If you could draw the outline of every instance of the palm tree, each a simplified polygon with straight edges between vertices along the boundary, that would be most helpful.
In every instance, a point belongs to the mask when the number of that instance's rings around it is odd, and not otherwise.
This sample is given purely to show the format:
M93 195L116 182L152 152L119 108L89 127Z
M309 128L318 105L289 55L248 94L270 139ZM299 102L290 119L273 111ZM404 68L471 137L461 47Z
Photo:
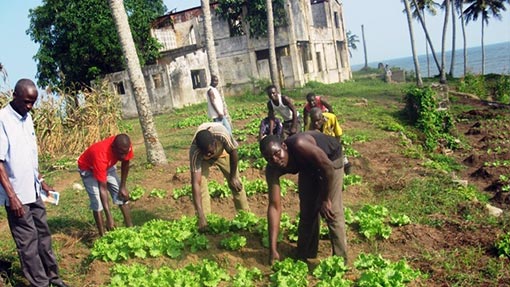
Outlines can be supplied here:
M418 87L422 87L423 85L418 59L415 46L414 35L412 23L412 15L410 6L408 0L403 0L407 17L410 36L411 45L414 63L415 69L416 79L416 83Z
M352 59L352 50L357 50L357 45L355 44L360 42L359 41L358 36L354 34L349 30L346 34L348 43L349 53L349 54Z
M491 16L501 21L501 12L506 11L505 0L465 0L468 6L463 12L466 18L466 25L471 21L476 21L480 16L482 21L481 32L482 61L482 75L486 74L485 73L485 58L484 37L484 33L485 25L488 25L489 20L490 16Z
M456 39L456 24L457 20L456 19L456 15L455 0L452 0L450 4L451 5L452 25L452 39L451 58L451 62L449 74L452 78L454 74L455 57Z
M419 23L420 23L419 16L421 15L423 22L423 26L427 27L426 26L426 15L425 11L428 11L431 15L435 16L437 13L436 7L440 5L439 4L432 0L420 0L416 2L414 1L410 3L410 5L413 10L413 18L417 18ZM428 41L425 45L426 49L427 69L427 76L430 77L430 61L429 48ZM416 3L418 6L414 5Z
M134 90L134 96L138 112L146 149L148 162L154 165L167 165L167 159L157 133L154 123L151 109L150 108L150 102L141 68L128 21L127 15L124 7L123 0L109 0L109 4L119 37L126 61L128 73Z
M437 58L437 56L433 45L427 28L425 24L425 21L421 13L416 13L417 16L425 34L426 38L432 53L433 58L436 64L438 71L441 72L441 66ZM413 6L415 7L419 7L421 6L418 2L417 0L412 0Z
M463 4L465 0L453 0L454 8L452 9L457 9L458 12L460 16L461 21L461 25L463 37L463 75L466 75L467 71L467 41L465 27L465 22L463 10Z
M201 5L204 18L204 29L206 40L206 46L208 58L208 62L211 79L213 75L217 77L221 84L221 79L218 66L214 40L214 34L213 32L209 0L201 0ZM231 119L229 115L227 105L224 97L223 92L220 92L221 99L223 103L223 106L227 116L228 121L230 122L230 126L233 127Z
M276 86L279 92L280 88L278 75L276 55L275 44L275 36L273 14L272 0L266 0L267 16L267 31L269 55L269 61L270 73L272 84Z
M446 40L447 28L449 20L450 10L451 6L450 5L450 0L446 0L443 2L443 6L445 10L445 13L443 26L441 52L441 62L440 79L440 83L444 84L445 82L446 84L446 74L445 70L446 54L445 56L446 50Z
M365 64L363 69L366 70L368 69L368 62L367 51L367 47L365 37L364 29L364 25L361 25L362 34L362 38L364 51L364 56Z

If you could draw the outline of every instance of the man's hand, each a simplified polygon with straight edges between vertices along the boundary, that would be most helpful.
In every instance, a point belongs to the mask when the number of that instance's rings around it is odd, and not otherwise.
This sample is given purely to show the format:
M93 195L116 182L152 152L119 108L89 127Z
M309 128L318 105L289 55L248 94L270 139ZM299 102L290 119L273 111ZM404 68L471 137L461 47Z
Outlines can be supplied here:
M270 253L269 264L272 266L276 261L280 261L280 256L278 252L277 251L273 251L271 252Z
M127 189L128 188L121 188L119 192L119 198L126 202L127 201L129 200L129 193Z
M53 191L54 189L53 187L48 185L44 180L42 183L41 181L41 187L44 191L49 192L49 191Z
M320 211L322 216L328 221L334 220L335 216L332 210L331 209L331 203L330 199L328 199L322 202L321 211Z
M230 188L237 192L240 192L242 189L242 184L238 177L232 177L229 182Z
M9 198L10 204L9 209L13 212L16 217L22 217L25 213L25 211L21 202L16 195L12 198Z

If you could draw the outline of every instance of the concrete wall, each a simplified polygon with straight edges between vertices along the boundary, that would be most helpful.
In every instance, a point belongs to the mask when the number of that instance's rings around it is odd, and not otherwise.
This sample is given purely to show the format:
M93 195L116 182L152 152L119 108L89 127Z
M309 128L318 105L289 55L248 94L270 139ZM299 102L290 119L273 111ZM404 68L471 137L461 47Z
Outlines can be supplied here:
M333 18L334 12L342 22L342 7L335 1L319 1L312 5L309 0L291 1L287 12L293 14L293 26L276 28L275 37L280 83L283 88L296 88L309 81L332 83L346 80L351 78L349 59L343 22L337 27ZM165 33L172 33L164 37L169 41L174 41L177 48L164 52L162 58L158 59L158 65L144 67L143 70L154 114L165 112L172 109L206 101L205 95L210 78L207 54L205 50L205 38L201 8L196 9L189 9L180 14L169 15L174 21L172 28L161 26L168 22L163 16L157 19L157 32L153 31L153 35L160 36ZM230 37L228 23L212 15L212 21L217 58L220 71L220 86L226 96L237 94L246 89L252 89L254 80L270 79L269 66L267 57L267 38L250 38L246 35L242 36ZM136 107L130 84L126 72L110 74L111 81L124 83L126 94L121 96L124 117L137 117ZM199 71L201 76L202 87L194 87L192 78ZM303 46L298 43L306 44L308 57L303 57ZM156 88L154 77L163 79L155 81L164 85Z

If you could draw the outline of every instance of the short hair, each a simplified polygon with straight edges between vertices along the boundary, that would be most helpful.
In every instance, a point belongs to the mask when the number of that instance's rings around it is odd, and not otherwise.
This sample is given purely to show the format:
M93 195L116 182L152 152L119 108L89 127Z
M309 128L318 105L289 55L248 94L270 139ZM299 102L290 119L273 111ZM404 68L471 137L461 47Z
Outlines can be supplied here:
M311 92L306 95L306 99L308 102L312 100L312 98L316 96L316 94L312 92Z
M319 119L322 114L322 112L321 108L317 107L313 107L310 111L310 118L313 119Z
M202 130L198 132L195 137L195 142L197 146L200 150L206 150L209 146L211 144L214 142L214 138L212 134L209 130Z
M261 152L263 156L269 148L269 147L271 144L272 143L276 143L280 145L282 144L283 140L280 136L274 135L269 135L267 136L266 136L260 141L259 146L260 152Z
M131 146L131 142L129 136L126 134L118 134L115 138L113 144L117 147L124 147L126 148Z
M277 90L277 87L274 85L270 85L266 87L265 91L268 92L272 89L273 89L273 88Z
M23 94L30 88L38 89L37 88L32 80L28 79L19 79L15 86L14 93L19 96Z

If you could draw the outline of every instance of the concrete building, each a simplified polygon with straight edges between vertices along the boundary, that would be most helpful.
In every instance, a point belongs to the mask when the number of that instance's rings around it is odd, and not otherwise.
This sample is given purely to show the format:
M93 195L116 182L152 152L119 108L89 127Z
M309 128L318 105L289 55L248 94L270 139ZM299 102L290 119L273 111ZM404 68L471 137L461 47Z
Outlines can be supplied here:
M275 40L279 80L282 88L293 88L303 86L306 82L315 81L326 83L342 82L352 77L341 0L286 0L287 26L275 28ZM145 66L143 70L153 111L157 114L176 108L206 101L206 92L210 79L201 6L190 9L161 16L152 23L152 33L162 45L161 56L155 65ZM234 35L231 24L219 18L214 11L217 4L212 2L211 10L215 44L220 74L220 85L225 95L232 95L254 87L254 82L263 79L270 80L269 65L269 54L267 38L253 38L246 35ZM127 71L107 75L109 80L121 96L124 117L137 117L137 111Z

